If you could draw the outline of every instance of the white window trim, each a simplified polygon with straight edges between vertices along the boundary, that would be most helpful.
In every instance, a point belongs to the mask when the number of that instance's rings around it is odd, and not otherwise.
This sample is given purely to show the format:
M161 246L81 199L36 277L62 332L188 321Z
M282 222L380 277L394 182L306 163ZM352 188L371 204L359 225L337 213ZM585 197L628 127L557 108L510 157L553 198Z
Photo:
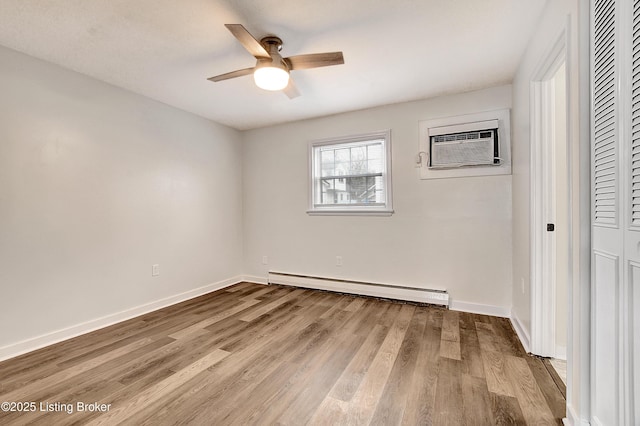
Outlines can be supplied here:
M391 155L391 129L362 134L333 138L329 138L310 141L308 147L308 205L309 207L307 211L308 215L355 215L388 216L393 215L392 178ZM386 201L385 206L370 206L356 205L352 206L338 205L316 206L314 202L315 198L314 163L314 148L319 146L368 141L369 140L384 139L385 165L383 176L385 179L385 197Z

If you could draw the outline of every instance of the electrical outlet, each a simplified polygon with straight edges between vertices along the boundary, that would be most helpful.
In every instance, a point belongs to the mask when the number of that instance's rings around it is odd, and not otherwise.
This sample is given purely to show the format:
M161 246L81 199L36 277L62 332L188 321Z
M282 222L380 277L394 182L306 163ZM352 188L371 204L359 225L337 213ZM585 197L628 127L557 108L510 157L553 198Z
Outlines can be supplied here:
M522 294L525 294L525 283L524 278L521 278L521 290Z
M336 256L336 266L343 266L343 260L342 256Z
M262 264L264 265L268 265L268 256L263 256L262 259Z
M152 267L152 276L159 276L159 264L153 264Z

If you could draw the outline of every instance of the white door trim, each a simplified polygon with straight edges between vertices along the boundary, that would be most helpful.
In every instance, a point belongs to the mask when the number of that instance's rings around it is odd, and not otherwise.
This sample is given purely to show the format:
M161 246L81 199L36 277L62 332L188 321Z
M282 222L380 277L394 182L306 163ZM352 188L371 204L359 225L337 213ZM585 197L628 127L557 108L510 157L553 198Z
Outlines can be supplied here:
M556 355L556 325L555 246L555 240L549 236L546 226L554 200L553 176L554 150L553 122L547 117L553 116L547 112L555 109L553 102L553 85L551 78L558 70L562 64L567 64L567 33L565 29L538 68L531 81L531 103L530 107L531 125L531 162L530 166L531 174L530 186L531 228L531 335L530 350L536 355L552 357ZM566 87L570 87L570 74L566 72ZM567 164L571 164L571 150L567 150ZM557 177L565 180L569 186L570 176ZM571 277L567 276L567 285L571 286ZM571 217L567 217L568 225L571 230ZM573 259L570 246L568 259ZM568 133L565 140L570 141Z

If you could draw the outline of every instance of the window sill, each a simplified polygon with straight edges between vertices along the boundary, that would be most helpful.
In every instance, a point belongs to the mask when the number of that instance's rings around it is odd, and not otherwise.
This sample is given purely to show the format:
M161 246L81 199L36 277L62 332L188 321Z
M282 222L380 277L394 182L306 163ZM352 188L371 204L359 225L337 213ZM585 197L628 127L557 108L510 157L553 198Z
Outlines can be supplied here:
M349 210L341 209L326 209L324 210L308 210L307 214L311 216L391 216L394 212L394 210L363 210L347 209Z

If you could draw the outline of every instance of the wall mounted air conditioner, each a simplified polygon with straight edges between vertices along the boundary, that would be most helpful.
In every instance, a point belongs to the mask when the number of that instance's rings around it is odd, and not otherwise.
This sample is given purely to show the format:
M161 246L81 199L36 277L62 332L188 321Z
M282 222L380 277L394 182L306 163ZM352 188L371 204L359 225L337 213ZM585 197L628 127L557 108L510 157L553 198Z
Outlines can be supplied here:
M498 165L500 164L499 140L498 131L499 125L497 120L483 121L429 129L429 143L428 168L445 168Z
M436 179L511 174L510 123L510 109L500 109L455 116L430 119L419 122L420 137L415 166L420 169L420 179Z

